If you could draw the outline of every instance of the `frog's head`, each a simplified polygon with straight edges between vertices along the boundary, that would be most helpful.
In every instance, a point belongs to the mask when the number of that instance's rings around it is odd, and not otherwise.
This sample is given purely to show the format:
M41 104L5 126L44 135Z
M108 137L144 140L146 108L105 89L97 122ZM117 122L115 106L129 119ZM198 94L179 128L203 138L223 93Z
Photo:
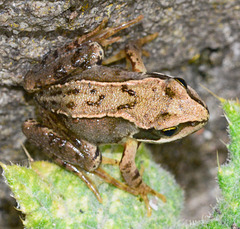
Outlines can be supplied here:
M159 78L162 79L161 85L162 93L159 99L159 107L155 108L156 115L154 120L148 128L139 128L139 132L132 136L140 141L142 141L153 143L161 143L170 142L184 137L198 130L204 126L207 122L209 118L209 112L207 107L203 100L199 96L182 78L176 78L158 73L151 73L150 75L155 78Z

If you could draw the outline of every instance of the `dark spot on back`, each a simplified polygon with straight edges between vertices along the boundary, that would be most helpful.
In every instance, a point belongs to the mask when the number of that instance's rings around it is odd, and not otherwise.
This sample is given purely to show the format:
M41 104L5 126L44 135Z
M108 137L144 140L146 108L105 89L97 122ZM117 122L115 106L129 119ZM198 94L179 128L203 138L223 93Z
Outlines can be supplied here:
M67 108L72 109L75 107L75 103L71 101L72 102L70 102L67 104L66 105Z
M161 116L169 116L169 113L167 112L161 112Z
M126 109L128 108L129 109L135 108L133 107L136 105L136 101L126 104L119 105L117 108L117 110Z
M74 94L75 95L80 93L80 90L76 88L69 90L65 93L68 95L70 95Z
M97 90L95 89L91 89L90 92L91 94L95 94Z
M100 95L98 100L96 102L88 101L87 100L87 105L92 106L97 106L101 105L102 102L105 97L105 95Z
M88 104L86 105L93 106L95 105L95 102L89 101L85 102Z
M173 98L175 96L175 92L170 89L172 88L167 87L165 90L166 95L170 97L171 98Z
M168 112L161 112L160 116L161 114L161 119L165 121L169 119L171 116Z
M126 92L131 96L135 96L136 94L136 92L131 89L128 89L127 85L122 85L122 92Z
M53 105L57 105L57 102L55 100L51 100L51 104Z
M99 98L99 100L103 100L105 97L105 95L100 95Z

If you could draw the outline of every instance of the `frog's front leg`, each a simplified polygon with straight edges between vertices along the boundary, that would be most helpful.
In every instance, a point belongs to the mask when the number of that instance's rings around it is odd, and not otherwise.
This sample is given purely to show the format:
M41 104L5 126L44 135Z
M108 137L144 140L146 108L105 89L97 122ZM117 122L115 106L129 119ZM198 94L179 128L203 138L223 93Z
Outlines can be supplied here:
M87 142L83 140L77 140L75 144L67 140L47 127L44 126L34 120L29 120L24 123L22 128L23 132L29 141L40 147L44 149L47 154L54 162L79 176L92 191L100 202L102 202L101 197L97 189L91 179L86 176L82 169L90 172L98 168L101 163L102 158L100 153L98 147Z
M149 217L151 214L151 209L147 195L148 194L152 194L156 196L165 202L166 200L165 196L157 192L144 183L137 167L136 166L135 161L135 157L137 150L138 146L138 142L134 139L128 139L125 144L125 148L123 154L119 167L122 175L129 187L136 191L136 195L140 195L144 201L146 205L148 212Z
M142 50L142 46L147 43L150 42L158 36L158 33L154 33L139 39L136 41L129 42L126 46L124 50L120 50L118 53L113 56L110 57L103 61L103 64L106 65L113 63L122 59L126 58L128 62L126 63L129 65L128 63L130 63L132 67L132 71L139 72L145 72L147 71L143 62L142 57L142 53L146 55L147 56L149 55L146 51Z
M143 72L145 73L147 71L143 62L142 57L142 53L141 46L136 43L136 44L133 42L129 42L126 46L125 48L126 58L131 64L132 66L132 71L137 72Z

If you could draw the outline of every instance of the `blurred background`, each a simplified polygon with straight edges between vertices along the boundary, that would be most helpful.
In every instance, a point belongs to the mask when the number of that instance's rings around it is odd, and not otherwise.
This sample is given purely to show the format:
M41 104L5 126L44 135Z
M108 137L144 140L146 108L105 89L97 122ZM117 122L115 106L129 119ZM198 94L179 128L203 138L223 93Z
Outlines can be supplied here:
M106 56L111 55L122 49L128 40L133 40L156 32L160 35L153 41L144 47L150 54L149 58L144 57L144 62L148 71L152 72L156 71L184 78L189 85L195 89L207 104L210 112L210 121L203 129L184 139L167 144L159 145L149 145L153 153L154 160L164 168L173 173L177 181L185 192L185 204L182 214L183 221L198 220L208 216L220 195L216 180L217 170L217 151L220 163L226 163L228 136L226 129L226 122L218 100L200 85L203 85L217 95L226 99L240 98L240 8L239 1L202 1L175 0L169 1L152 0L148 1L98 1L89 1L0 1L0 160L7 163L11 162L23 165L28 165L28 160L20 145L25 143L25 138L21 131L21 123L28 118L35 117L34 106L31 96L26 93L21 86L24 74L49 51L62 46L76 37L90 31L98 25L105 16L109 18L108 26L117 25L143 14L144 19L136 25L121 32L122 40L106 49ZM15 210L16 204L9 189L1 176L0 185L0 228L22 228L19 212ZM48 159L34 148L33 159ZM118 65L124 66L124 62L119 62ZM31 146L27 144L27 148L31 151Z

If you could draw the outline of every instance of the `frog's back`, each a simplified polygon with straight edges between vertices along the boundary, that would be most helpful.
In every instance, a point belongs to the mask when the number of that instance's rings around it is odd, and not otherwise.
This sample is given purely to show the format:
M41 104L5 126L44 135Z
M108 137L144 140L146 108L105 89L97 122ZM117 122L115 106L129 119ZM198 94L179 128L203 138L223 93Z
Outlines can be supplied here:
M199 108L201 105L190 97L184 87L180 85L177 81L171 78L164 80L160 78L156 78L148 77L152 75L141 73L134 73L131 77L124 71L118 71L124 76L124 80L115 82L108 79L102 82L96 80L96 76L92 76L95 80L89 80L90 74L83 78L83 75L69 79L67 83L54 85L43 91L36 97L39 104L46 109L56 114L62 114L69 118L80 119L88 119L109 117L116 118L121 118L136 125L139 128L148 129L150 128L161 129L176 125L176 119L180 122L188 122L191 118L195 120L197 115L188 107L190 106ZM143 79L130 79L138 76ZM123 77L116 76L118 79ZM177 118L173 119L173 115Z

